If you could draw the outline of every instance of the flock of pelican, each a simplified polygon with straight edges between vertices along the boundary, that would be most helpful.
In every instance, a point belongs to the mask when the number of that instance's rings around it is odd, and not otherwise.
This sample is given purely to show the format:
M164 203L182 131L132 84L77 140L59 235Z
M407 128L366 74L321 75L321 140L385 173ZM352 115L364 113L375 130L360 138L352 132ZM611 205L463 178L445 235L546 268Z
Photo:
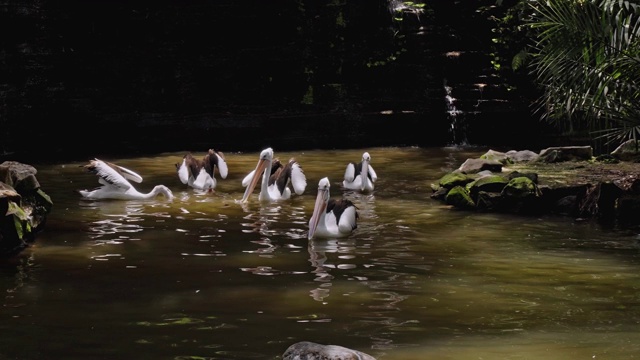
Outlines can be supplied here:
M258 183L261 183L258 198L259 202L271 202L290 199L293 193L300 196L305 191L307 184L306 176L299 163L293 157L284 165L275 157L272 147L262 150L255 168L243 178L242 183L245 190L241 203L248 202ZM81 197L90 200L113 199L125 200L150 199L162 194L171 201L174 197L172 192L166 185L157 185L148 193L139 192L130 182L142 183L143 178L139 174L127 168L99 159L94 159L82 167L96 175L101 186L91 190L79 190ZM335 199L330 197L330 180L324 176L319 182L313 213L309 221L308 239L319 237L341 237L348 236L356 229L359 216L357 208L353 202L345 198ZM216 174L225 179L228 174L228 167L223 153L210 149L203 159L197 159L190 152L184 156L181 163L175 165L178 177L182 183L196 189L211 192L217 187ZM372 192L378 176L371 165L371 155L364 151L361 161L347 164L342 184L344 189L365 192Z

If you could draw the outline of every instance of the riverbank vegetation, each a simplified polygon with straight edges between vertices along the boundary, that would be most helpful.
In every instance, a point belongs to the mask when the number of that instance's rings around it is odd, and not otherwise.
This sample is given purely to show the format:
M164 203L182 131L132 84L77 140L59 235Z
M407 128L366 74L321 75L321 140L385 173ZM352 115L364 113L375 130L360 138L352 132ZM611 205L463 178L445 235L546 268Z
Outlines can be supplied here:
M496 67L504 63L509 70L527 74L540 91L533 110L544 120L555 125L559 131L565 133L586 132L597 147L615 147L629 139L637 140L640 133L640 11L640 5L631 1L605 0L564 0L534 1L520 0L508 5L500 0L496 3L507 7L500 17L493 17L495 21Z

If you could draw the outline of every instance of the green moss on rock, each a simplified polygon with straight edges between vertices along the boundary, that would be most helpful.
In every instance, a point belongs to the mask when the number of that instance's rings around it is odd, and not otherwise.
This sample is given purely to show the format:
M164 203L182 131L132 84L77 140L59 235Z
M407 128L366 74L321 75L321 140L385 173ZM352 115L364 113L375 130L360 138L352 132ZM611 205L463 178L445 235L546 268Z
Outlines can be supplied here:
M537 197L542 195L536 184L528 177L523 176L512 179L508 182L502 191L502 195L512 198L518 198L520 199L530 197Z
M456 186L450 190L445 197L445 202L449 205L451 205L458 208L469 209L475 208L475 204L467 189L462 186Z
M463 186L475 180L467 175L459 172L452 172L445 175L439 180L438 184L442 187L449 189L452 189L457 186Z

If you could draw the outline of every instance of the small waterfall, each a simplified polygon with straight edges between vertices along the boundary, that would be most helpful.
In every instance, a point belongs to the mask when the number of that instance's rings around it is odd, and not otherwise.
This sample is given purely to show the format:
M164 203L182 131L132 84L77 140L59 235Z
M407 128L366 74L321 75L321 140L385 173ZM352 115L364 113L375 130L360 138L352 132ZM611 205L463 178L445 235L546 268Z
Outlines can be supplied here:
M445 95L445 99L447 110L447 116L450 125L451 143L453 145L469 145L467 137L466 128L465 117L463 112L457 108L456 103L457 99L452 96L453 87L447 85L446 78L444 82Z

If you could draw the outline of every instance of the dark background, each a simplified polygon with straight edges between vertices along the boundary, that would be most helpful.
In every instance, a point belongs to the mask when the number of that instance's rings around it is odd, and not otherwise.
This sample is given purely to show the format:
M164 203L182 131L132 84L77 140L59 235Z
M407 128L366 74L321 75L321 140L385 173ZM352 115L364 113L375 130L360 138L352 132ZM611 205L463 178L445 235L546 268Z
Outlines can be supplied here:
M84 158L108 154L133 155L166 151L203 151L211 147L224 151L256 151L270 145L277 149L346 148L394 145L440 146L454 144L489 144L497 146L539 147L548 145L550 130L530 114L531 91L505 91L504 80L491 66L492 34L487 14L477 9L494 1L427 0L424 13L392 12L393 3L377 0L339 1L174 1L8 1L0 2L0 152L5 157ZM447 85L456 101L454 109L445 100Z

